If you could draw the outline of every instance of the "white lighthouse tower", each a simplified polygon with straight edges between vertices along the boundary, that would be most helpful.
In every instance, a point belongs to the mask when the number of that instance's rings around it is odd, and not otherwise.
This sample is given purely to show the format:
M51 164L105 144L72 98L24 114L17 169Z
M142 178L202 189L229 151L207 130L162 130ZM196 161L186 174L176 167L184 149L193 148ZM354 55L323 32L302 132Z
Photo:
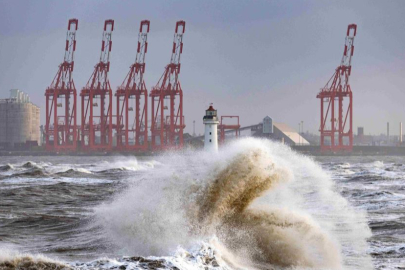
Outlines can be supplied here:
M210 106L206 111L206 115L203 118L203 122L205 126L205 134L204 145L204 149L208 151L218 151L218 142L217 127L219 123L217 116L217 111L213 107L211 103Z

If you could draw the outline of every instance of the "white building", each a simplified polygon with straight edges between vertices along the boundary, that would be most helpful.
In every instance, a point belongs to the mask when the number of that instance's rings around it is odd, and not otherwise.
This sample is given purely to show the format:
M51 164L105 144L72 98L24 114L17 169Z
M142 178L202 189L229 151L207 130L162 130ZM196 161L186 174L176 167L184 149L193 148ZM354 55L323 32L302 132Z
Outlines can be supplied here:
M217 110L215 110L211 104L209 108L206 110L206 114L203 118L203 122L205 126L204 147L205 150L210 151L218 151L218 138L217 129L219 122L217 116Z

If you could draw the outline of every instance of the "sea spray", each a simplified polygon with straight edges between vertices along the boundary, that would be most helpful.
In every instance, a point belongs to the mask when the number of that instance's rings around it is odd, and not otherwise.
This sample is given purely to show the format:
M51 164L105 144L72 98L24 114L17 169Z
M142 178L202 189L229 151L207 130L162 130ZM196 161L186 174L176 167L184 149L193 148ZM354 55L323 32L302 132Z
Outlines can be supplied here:
M159 157L160 166L149 172L142 181L134 181L125 193L120 194L111 202L96 208L96 221L103 229L106 236L122 254L153 255L171 255L178 246L188 249L215 238L224 250L222 259L230 264L267 269L274 267L305 267L339 269L348 269L347 264L358 265L355 269L371 269L370 259L366 254L366 239L370 234L363 214L354 211L347 201L338 194L329 176L311 159L297 154L287 147L279 144L257 139L242 139L227 145L217 154L202 152L169 153ZM342 255L340 250L343 245L347 251Z
M261 149L253 148L235 157L224 170L218 172L216 176L208 185L197 204L199 209L198 220L204 230L212 228L211 234L216 235L227 248L240 257L257 265L261 264L261 268L265 269L274 265L287 267L294 266L339 268L340 259L338 250L326 234L308 217L301 216L293 212L277 209L249 209L253 201L270 189L276 188L277 184L290 178L290 174L288 170L276 167L266 152Z

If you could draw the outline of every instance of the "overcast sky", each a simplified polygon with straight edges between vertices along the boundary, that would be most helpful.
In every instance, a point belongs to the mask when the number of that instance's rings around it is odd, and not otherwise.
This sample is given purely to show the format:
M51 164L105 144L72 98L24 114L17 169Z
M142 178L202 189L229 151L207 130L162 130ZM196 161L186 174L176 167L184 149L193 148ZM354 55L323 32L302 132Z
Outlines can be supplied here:
M398 134L398 123L405 120L405 1L320 1L86 1L12 1L0 0L0 98L9 97L9 89L17 88L29 94L33 102L41 107L41 123L45 121L45 89L52 81L63 58L67 21L71 18L79 19L75 60L74 80L78 91L86 84L98 60L103 23L107 19L114 19L113 46L111 58L110 81L114 91L121 84L134 60L140 20L151 20L145 77L148 89L155 85L169 62L175 24L176 20L186 20L180 79L184 93L184 111L186 122L186 132L192 132L192 121L196 120L196 133L203 133L202 117L209 103L213 102L220 115L239 115L243 126L258 123L268 114L277 122L285 122L297 130L299 121L304 121L304 131L319 132L319 101L315 96L325 84L339 64L342 57L347 25L353 23L358 25L352 69L351 83L354 99L354 130L363 125L367 134L386 133L386 121L391 123L391 134Z

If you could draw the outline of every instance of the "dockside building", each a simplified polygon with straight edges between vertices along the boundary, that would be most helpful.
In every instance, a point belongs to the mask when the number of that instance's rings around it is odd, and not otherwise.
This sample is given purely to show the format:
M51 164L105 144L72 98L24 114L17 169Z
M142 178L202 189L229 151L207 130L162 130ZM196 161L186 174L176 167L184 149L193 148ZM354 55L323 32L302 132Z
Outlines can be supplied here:
M27 150L33 146L36 146L40 144L40 108L34 104L30 102L30 99L28 95L17 89L12 89L10 92L10 98L4 99L0 99L0 149L16 149Z

